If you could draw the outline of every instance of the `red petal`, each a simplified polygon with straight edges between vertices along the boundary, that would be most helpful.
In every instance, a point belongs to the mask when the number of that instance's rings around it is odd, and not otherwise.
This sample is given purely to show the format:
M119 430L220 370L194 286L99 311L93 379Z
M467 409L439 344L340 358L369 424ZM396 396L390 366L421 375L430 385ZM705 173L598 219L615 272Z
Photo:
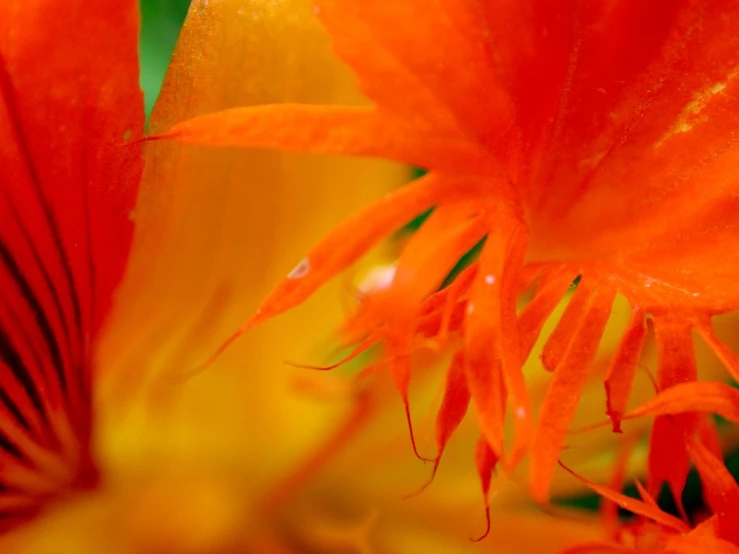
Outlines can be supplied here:
M633 554L634 550L630 548L623 546L604 543L593 543L589 542L579 544L561 551L560 554Z
M696 440L689 438L687 442L687 448L690 455L700 476L705 498L709 506L717 517L718 533L720 537L739 545L739 486L720 458Z
M23 511L42 498L79 481L95 479L90 460L92 348L125 267L133 231L131 218L142 169L141 147L125 143L140 138L144 120L142 96L138 86L138 6L136 2L30 0L0 3L0 197L0 286L4 293L0 308L0 403L3 407L0 448L6 457L0 472L0 490L28 491L29 501ZM25 470L19 472L12 460L24 460Z
M553 311L562 299L569 288L574 277L571 272L563 268L555 269L544 276L540 285L532 298L523 309L518 317L519 332L521 339L521 360L526 360L539 337L542 327Z
M541 360L545 369L552 372L559 365L573 338L577 334L588 309L588 304L592 295L592 289L587 286L588 284L581 281L568 303L564 313L554 330L548 338L542 350Z
M454 356L447 372L443 399L437 416L435 429L437 448L437 454L434 460L434 465L430 479L425 483L417 493L421 492L433 482L439 466L448 441L461 423L467 413L470 397L464 370L464 355L463 351L458 351Z
M659 390L681 383L691 382L697 380L697 373L691 328L691 324L667 314L660 314L654 317L655 336L657 345L659 366L657 377Z
M614 465L613 472L608 484L611 490L623 490L625 483L626 472L628 463L636 443L636 440L625 440L622 445L618 453L618 457ZM618 506L614 503L605 499L601 504L600 512L605 529L608 531L609 535L616 536L620 525L618 513Z
M735 74L738 59L734 41L739 12L733 3L720 0L707 4L681 1L644 4L634 0L613 5L596 4L574 8L574 2L562 3L558 20L549 12L532 32L549 24L555 27L547 57L558 55L558 61L545 69L545 75L554 74L548 88L536 87L526 90L528 98L542 97L537 123L552 130L547 142L557 148L541 149L551 178L534 182L537 200L543 205L536 224L550 233L533 233L551 244L577 243L579 248L619 253L621 260L629 248L649 250L657 244L650 239L670 241L671 277L679 277L677 261L685 236L678 237L677 230L697 229L694 218L719 196L727 199L732 186L718 176L725 175L734 157L730 116L736 109ZM659 269L662 264L644 255L644 268ZM530 55L537 68L544 66L541 59L534 58L535 49ZM688 261L689 268L705 274L705 269ZM522 84L527 85L538 77L521 78ZM696 242L690 253L700 255ZM688 39L695 47L685 49Z
M611 361L605 380L605 386L607 401L607 416L613 421L613 432L621 432L620 421L626 411L629 397L646 337L646 329L643 310L635 308L633 312L627 328Z
M570 422L574 416L580 396L588 375L609 316L615 293L606 291L597 291L591 296L587 311L580 321L570 344L556 368L539 416L539 421L532 449L531 478L532 493L538 501L545 502L549 494L549 488Z
M488 439L484 436L481 436L477 443L475 451L475 460L484 500L486 517L486 529L481 536L473 540L474 543L482 540L489 534L491 525L490 516L489 496L492 476L499 459L495 453L490 447Z
M461 423L467 412L470 396L466 381L464 370L464 355L461 351L456 353L447 372L444 396L436 421L437 463L440 460L449 439Z
M635 480L635 485L640 496L643 502L654 507L658 507L657 501L655 500L638 480Z
M650 444L648 464L648 485L650 493L657 496L663 483L667 482L677 505L683 516L687 518L682 505L682 492L689 470L689 457L685 447L685 436L695 431L697 424L697 419L694 414L685 414L673 418L657 417L654 423ZM655 334L658 352L659 365L657 378L659 390L663 390L676 384L697 380L697 372L691 332L688 324L678 319L669 319L664 315L655 316Z
M506 398L510 399L514 420L514 443L509 462L511 466L516 464L527 449L531 439L531 413L529 397L521 370L520 342L514 325L505 325L505 321L515 321L515 304L518 284L517 273L522 262L526 239L517 221L502 213L495 219L496 227L489 235L481 254L475 282L470 296L465 322L465 337L467 353L467 374L469 387L483 432L497 456L502 456L503 426Z
M708 451L717 457L721 458L723 455L723 449L721 443L721 438L715 420L711 414L702 414L698 419L697 437L701 445L708 449Z
M667 483L680 513L687 521L687 517L682 502L682 492L689 472L690 460L685 447L686 433L684 426L679 422L667 417L657 417L654 422L649 447L649 456L647 469L649 492L654 496L658 495L663 483Z

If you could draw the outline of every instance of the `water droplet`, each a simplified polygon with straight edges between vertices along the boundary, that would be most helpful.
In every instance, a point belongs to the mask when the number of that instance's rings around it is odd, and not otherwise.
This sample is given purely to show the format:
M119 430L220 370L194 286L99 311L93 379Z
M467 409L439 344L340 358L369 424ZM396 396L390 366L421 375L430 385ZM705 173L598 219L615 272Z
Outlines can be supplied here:
M472 314L474 311L474 304L470 302L467 307L467 314Z
M518 407L515 412L517 418L521 419L525 418L526 414L526 410L522 407Z
M484 279L486 284L490 285L494 284L496 282L496 278L494 275L490 274L488 275L486 275Z
M393 264L387 264L385 265L380 265L372 268L365 278L361 282L358 288L363 294L371 294L388 288L392 285L396 271L396 266Z
M310 263L308 258L303 258L297 265L287 276L288 279L299 279L307 275L310 270Z

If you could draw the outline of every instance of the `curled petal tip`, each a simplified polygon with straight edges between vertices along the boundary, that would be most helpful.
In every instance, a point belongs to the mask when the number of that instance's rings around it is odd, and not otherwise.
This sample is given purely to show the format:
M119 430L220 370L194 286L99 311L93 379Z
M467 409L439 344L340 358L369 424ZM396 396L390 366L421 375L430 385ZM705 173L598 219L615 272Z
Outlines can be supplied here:
M486 538L490 534L491 528L491 522L490 507L486 503L485 510L486 526L483 534L478 537L469 539L474 543L480 542Z
M403 497L404 500L408 500L420 495L434 482L440 464L441 458L440 454L433 460L434 464L431 475L421 486L420 488L413 492L408 494Z

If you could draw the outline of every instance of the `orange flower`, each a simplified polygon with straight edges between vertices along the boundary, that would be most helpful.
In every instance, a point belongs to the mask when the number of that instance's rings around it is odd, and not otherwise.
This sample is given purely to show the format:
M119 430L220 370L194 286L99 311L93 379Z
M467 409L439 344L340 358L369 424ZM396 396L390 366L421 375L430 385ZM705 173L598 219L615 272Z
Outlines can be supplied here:
M564 550L561 554L593 553L614 554L635 552L696 554L707 551L734 554L739 553L739 536L737 532L739 513L739 487L720 459L720 453L716 454L693 438L687 438L686 447L701 477L703 485L703 498L712 515L692 528L685 522L661 510L653 496L637 481L636 485L641 499L632 498L616 491L622 487L622 467L617 467L611 488L594 484L566 469L606 500L603 510L603 519L613 536L611 541L585 542ZM618 523L617 507L630 511L638 518L627 524ZM663 413L670 412L665 407L670 404L670 399L664 399L662 403ZM625 453L618 465L623 465L629 453ZM671 390L664 396L676 397ZM722 396L720 389L714 396Z
M531 487L537 499L545 501L565 437L616 295L624 295L634 310L605 380L608 414L618 432L646 334L645 318L652 320L659 358L658 389L697 381L691 332L696 331L725 363L734 377L739 377L738 359L714 335L710 317L739 308L736 218L739 181L733 177L737 160L735 117L739 87L739 51L735 30L739 22L739 6L723 0L515 2L314 0L315 12L331 37L336 54L350 66L373 106L269 105L228 110L182 123L160 137L205 145L279 148L303 152L381 157L423 166L430 173L356 214L327 235L264 302L242 331L298 304L406 221L433 206L435 210L400 255L391 284L366 295L349 327L350 335L364 339L362 348L380 341L402 399L407 407L411 352L432 339L454 338L458 354L450 370L448 394L439 417L439 454L471 399L488 449L510 469L531 452ZM658 416L652 432L648 488L653 494L665 481L678 497L690 466L685 437L697 433L698 417L685 413L674 427ZM541 360L553 379L535 425L521 366L554 307L577 275L582 279L563 317L546 343ZM485 237L479 260L450 286L437 290L461 256ZM507 412L515 427L514 443L504 450L503 429ZM524 309L517 314L516 300L527 290L534 290Z

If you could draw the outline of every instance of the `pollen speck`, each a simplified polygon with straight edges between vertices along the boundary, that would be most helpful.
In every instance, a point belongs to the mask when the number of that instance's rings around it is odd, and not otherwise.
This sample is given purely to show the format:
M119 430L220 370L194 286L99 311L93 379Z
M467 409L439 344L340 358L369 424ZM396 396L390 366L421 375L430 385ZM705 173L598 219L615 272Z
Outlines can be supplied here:
M679 115L675 123L655 145L656 147L660 147L666 140L675 135L689 132L695 124L703 122L707 119L700 116L704 109L726 89L728 84L736 78L739 74L739 70L735 69L728 74L725 81L716 83L702 91L695 94L692 101L685 106Z

